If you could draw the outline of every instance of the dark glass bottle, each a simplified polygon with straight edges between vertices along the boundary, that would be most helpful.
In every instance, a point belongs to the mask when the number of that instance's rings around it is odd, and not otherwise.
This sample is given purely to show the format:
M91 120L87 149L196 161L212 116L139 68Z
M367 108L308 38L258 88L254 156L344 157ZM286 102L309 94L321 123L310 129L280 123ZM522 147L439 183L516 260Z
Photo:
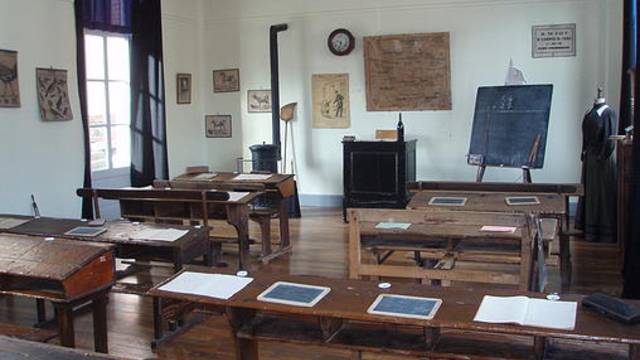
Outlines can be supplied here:
M404 141L404 125L402 121L402 115L403 114L399 113L399 120L397 126L397 141L401 142Z

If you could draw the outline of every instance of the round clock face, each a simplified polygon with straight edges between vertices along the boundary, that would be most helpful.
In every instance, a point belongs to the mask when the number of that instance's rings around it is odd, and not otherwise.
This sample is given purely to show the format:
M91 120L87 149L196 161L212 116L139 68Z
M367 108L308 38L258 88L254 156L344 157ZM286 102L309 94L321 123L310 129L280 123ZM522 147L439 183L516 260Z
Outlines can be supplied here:
M328 39L328 45L331 52L336 55L341 56L349 54L355 46L355 40L352 34L348 30L344 29L337 29L331 33Z

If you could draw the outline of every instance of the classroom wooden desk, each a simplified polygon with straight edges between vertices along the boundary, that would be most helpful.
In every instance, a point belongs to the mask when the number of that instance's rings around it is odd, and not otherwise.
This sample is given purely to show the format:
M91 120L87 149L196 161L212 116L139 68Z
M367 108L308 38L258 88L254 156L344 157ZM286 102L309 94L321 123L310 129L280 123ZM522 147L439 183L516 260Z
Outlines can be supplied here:
M65 239L45 240L46 238L12 234L0 234L0 294L27 297L39 300L37 308L44 307L44 300L51 301L55 309L61 344L67 347L74 347L75 341L73 322L73 307L91 302L93 313L95 350L99 352L108 352L106 307L109 289L113 286L115 279L115 266L113 252L113 246L94 243L84 243Z
M531 226L530 215L520 214L464 212L426 212L417 210L365 209L348 209L350 228L348 253L350 278L355 279L362 276L414 278L414 279L456 281L518 285L521 290L529 290L533 288L536 275L534 271L535 249L537 234L536 228ZM433 266L424 266L384 265L385 260L395 251L413 252L421 255L426 252L431 258L448 263L447 269L442 269L437 264ZM463 261L519 264L519 270L517 275L501 271L491 271L483 269L456 269L455 262L459 260ZM377 264L367 264L362 262L362 250L364 246L388 252L382 258L378 258ZM386 222L411 224L407 230L397 229L378 229L377 224ZM516 228L514 232L494 232L480 231L484 225ZM507 247L507 251L486 249L497 244L500 248ZM510 250L514 246L516 251Z
M375 282L260 273L249 273L254 280L246 287L228 300L164 291L159 289L171 279L149 291L154 298L155 337L162 336L162 318L165 311L164 305L179 302L193 302L208 310L226 314L232 331L237 359L258 359L258 341L284 342L334 347L360 352L364 351L442 359L540 359L553 345L549 339L566 339L597 343L630 344L630 360L640 360L640 325L627 326L608 319L578 306L575 330L559 330L503 324L492 324L472 321L485 295L504 296L524 295L540 298L543 294L509 290L475 290L467 288L440 288L408 283L393 283L390 289L380 290ZM367 310L377 296L384 293L443 299L443 304L431 321L369 314ZM257 296L276 281L284 281L330 287L331 291L315 307L307 308L258 301ZM234 274L229 270L189 267L184 270L207 273ZM534 340L525 344L513 341L515 335ZM580 301L582 297L566 295L561 300ZM491 341L487 336L498 334L500 342Z
M79 350L65 348L48 344L38 343L2 336L0 336L0 358L10 360L117 360L115 359L124 360L123 358L117 358L106 355Z
M288 201L290 197L294 195L295 189L294 175L288 174L272 174L268 179L262 180L235 180L239 173L222 172L212 171L217 176L205 179L201 176L204 173L186 173L176 177L170 183L172 188L192 188L195 186L199 188L238 191L259 191L264 193L277 203L277 214L280 224L280 254L290 250L290 240L289 217ZM267 239L263 237L263 241Z
M148 261L157 260L171 262L175 272L179 271L183 265L201 256L205 259L205 265L213 266L214 257L212 244L209 240L207 231L204 227L198 228L189 226L169 225L146 223L137 223L121 220L106 222L103 227L107 231L95 237L88 237L68 235L67 232L79 226L87 226L87 221L68 219L39 217L32 219L25 223L2 231L18 234L69 239L73 240L112 244L116 245L116 257L125 258L131 258L141 261ZM185 235L174 241L146 240L132 238L136 233L145 229L169 229L188 230ZM121 277L131 274L132 271L126 271ZM4 218L0 214L0 219Z
M77 194L82 197L88 197L93 200L97 215L99 218L99 199L117 200L120 204L121 216L132 221L147 221L177 223L190 222L202 222L207 232L210 228L208 219L224 219L235 228L238 234L239 258L239 268L245 268L249 262L249 205L259 193L249 193L235 194L224 191L163 188L149 188L78 189ZM213 242L213 263L217 264L221 255L221 246L220 242ZM241 196L232 199L231 194Z

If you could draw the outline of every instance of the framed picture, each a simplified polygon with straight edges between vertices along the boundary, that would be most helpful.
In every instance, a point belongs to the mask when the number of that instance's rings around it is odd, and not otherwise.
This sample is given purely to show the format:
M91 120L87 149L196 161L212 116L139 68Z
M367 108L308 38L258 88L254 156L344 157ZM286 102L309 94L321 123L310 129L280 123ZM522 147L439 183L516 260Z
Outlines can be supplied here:
M177 104L191 104L192 84L192 75L187 73L178 73L176 82L177 86Z
M314 74L312 77L312 95L313 109L312 124L313 128L350 128L349 78L348 74Z
M235 92L241 91L240 90L239 69L226 69L222 70L213 70L213 87L214 93Z
M205 115L205 121L206 137L211 138L232 138L232 115Z
M49 68L36 68L36 80L40 117L45 121L61 121L72 120L73 116L70 104L67 80L67 70Z
M249 113L267 113L272 111L272 103L271 90L248 90L247 103L247 108Z
M15 51L0 49L0 73L2 76L0 83L0 107L8 107L15 108L20 107L20 95L18 79L17 58L18 53Z

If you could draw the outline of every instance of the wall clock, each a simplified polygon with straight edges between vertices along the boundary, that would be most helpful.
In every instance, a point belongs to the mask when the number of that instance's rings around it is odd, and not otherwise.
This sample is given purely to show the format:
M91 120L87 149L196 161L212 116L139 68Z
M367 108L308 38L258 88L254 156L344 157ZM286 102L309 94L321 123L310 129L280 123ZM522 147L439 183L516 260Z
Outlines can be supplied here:
M329 49L334 55L339 56L343 56L347 55L352 52L355 46L355 39L351 32L343 28L334 30L329 36L328 39L328 45Z

